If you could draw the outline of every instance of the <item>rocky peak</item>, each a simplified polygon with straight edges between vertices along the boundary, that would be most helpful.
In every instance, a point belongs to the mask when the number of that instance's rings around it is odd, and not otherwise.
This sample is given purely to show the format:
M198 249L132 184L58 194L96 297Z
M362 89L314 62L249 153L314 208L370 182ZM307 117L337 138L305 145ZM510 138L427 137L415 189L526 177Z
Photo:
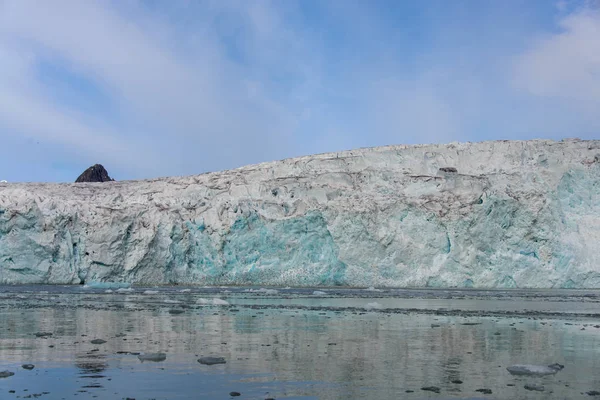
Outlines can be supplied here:
M90 182L105 182L114 181L108 174L105 168L100 164L95 164L87 169L76 179L75 183Z

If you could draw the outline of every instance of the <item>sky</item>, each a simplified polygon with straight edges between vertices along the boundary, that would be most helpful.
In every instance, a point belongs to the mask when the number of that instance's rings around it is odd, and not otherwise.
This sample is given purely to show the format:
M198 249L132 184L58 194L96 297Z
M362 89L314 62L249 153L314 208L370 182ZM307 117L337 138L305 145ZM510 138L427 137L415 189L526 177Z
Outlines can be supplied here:
M115 179L122 180L196 174L303 155L382 145L546 138L559 140L565 138L597 139L600 131L600 0L171 0L0 0L0 180L71 182L90 165L101 162Z

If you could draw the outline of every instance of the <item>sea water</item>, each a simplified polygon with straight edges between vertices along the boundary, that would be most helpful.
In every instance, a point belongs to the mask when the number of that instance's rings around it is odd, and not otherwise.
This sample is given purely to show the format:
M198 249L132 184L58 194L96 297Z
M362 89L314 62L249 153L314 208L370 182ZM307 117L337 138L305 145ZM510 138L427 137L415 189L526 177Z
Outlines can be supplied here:
M439 399L456 398L523 399L584 399L600 389L600 291L566 291L472 290L342 289L151 287L133 287L127 290L96 289L77 286L0 286L0 370L15 374L0 380L0 398L84 399L231 399L270 399ZM516 364L549 365L557 362L566 367L553 375L538 377L511 375L506 368ZM223 358L224 362L207 365L197 361L205 357ZM543 387L543 392L525 389L529 387ZM34 364L34 369L23 369L23 364Z

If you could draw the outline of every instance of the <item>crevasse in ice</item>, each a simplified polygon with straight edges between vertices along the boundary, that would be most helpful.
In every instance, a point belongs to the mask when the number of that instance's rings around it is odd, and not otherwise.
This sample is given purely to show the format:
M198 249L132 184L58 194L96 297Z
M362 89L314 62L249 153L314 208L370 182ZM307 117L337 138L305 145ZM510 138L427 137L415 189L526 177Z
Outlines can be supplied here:
M560 142L536 140L409 146L392 146L310 156L244 167L234 170L187 177L97 184L0 184L0 283L62 283L121 282L152 284L190 283L212 285L236 284L310 286L520 287L559 288L600 287L600 141L569 140Z

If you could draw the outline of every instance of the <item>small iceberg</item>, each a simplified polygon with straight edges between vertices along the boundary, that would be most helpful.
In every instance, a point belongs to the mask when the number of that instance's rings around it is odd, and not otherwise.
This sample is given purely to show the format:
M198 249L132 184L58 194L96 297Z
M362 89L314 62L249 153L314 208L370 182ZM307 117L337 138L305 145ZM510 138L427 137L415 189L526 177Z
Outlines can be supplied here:
M382 292L385 290L374 288L376 287L371 287L364 289L365 291L378 292Z
M230 303L224 300L218 298L214 298L213 301L213 305L224 306L230 305Z
M382 309L383 307L380 303L374 302L370 303L368 303L363 307L367 310Z
M167 358L165 353L144 353L146 354L142 354L138 355L138 359L143 362L144 361L160 362L166 360L166 357Z
M130 287L124 288L123 287L116 290L117 293L126 293L133 292L134 290L134 289Z
M147 290L142 293L146 295L152 295L160 293L158 292L160 291L152 290Z
M191 292L191 289L182 289L178 291L181 293L186 293Z
M131 283L121 282L91 282L83 286L85 287L83 288L102 289L127 289L131 287Z
M327 295L327 293L323 291L315 291L311 294L317 296L322 296Z
M551 365L546 366L540 365L514 365L507 368L508 372L512 375L540 376L553 375L560 371L565 367L563 365L556 363Z
M258 289L248 289L244 290L244 292L255 293L260 293L268 295L274 295L279 293L279 291L275 289L271 289L262 288Z
M206 365L225 364L226 360L222 357L202 357L197 361L201 364Z
M541 392L545 391L545 387L543 385L539 385L530 383L529 384L525 384L524 387L526 390L533 391L537 391Z
M231 304L230 303L224 300L218 298L208 299L204 298L200 298L196 300L196 304L203 305L227 306Z

